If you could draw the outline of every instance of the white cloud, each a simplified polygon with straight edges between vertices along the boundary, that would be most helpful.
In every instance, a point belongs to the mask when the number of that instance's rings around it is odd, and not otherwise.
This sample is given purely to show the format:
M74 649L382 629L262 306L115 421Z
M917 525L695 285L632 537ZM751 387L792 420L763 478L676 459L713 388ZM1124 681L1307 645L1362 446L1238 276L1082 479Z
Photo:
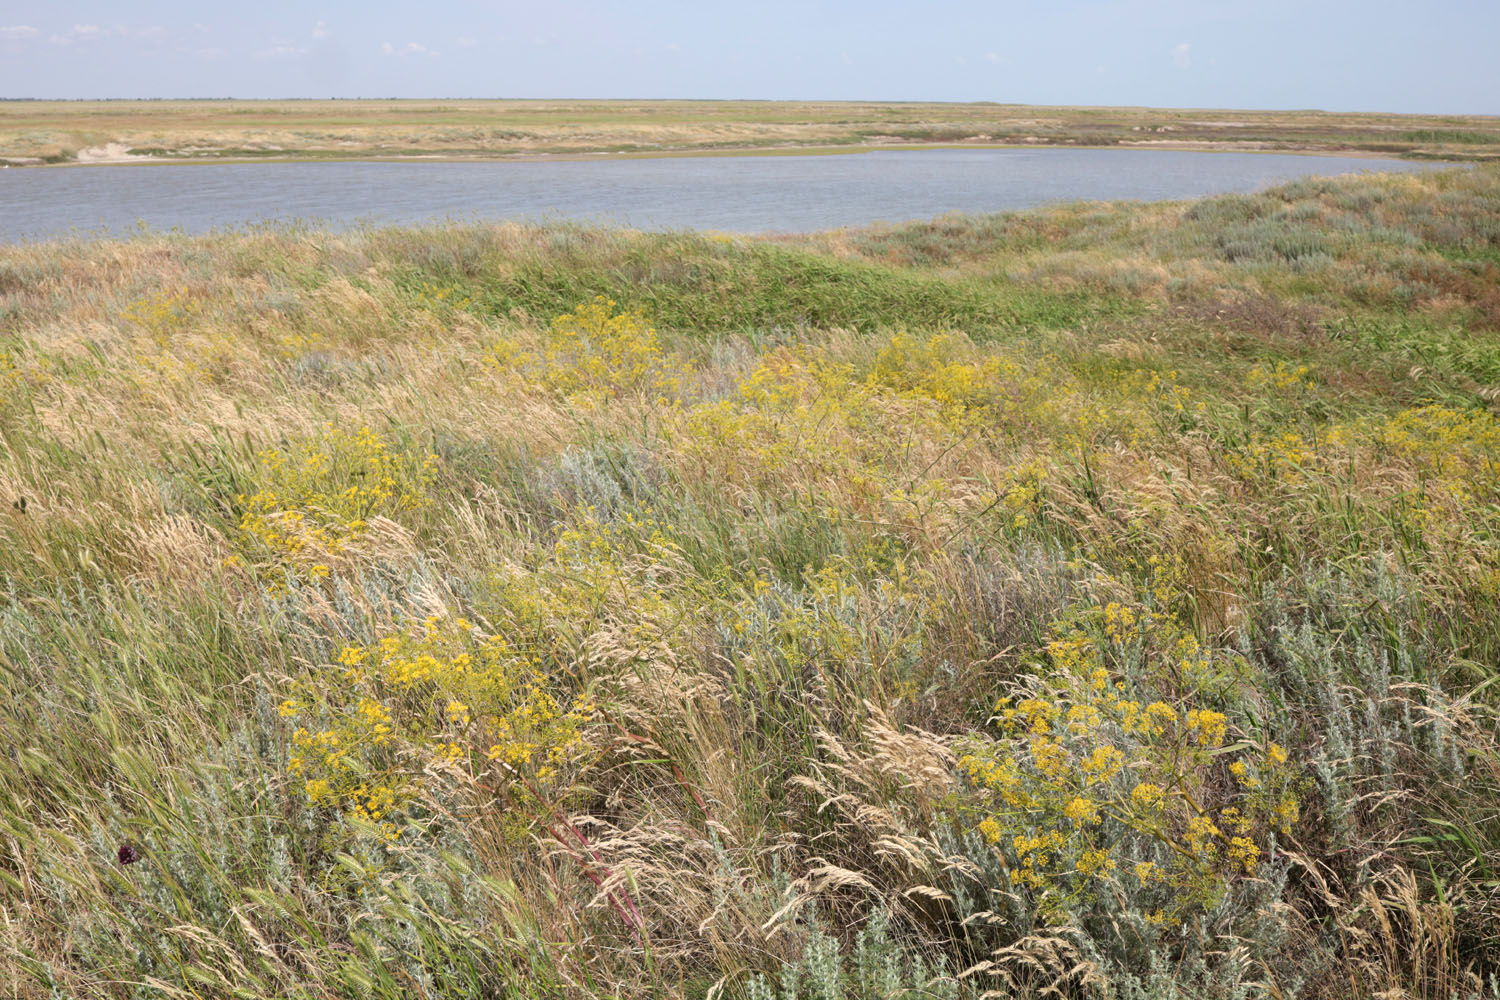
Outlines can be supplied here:
M271 46L258 50L254 53L256 59L273 60L295 58L303 56L309 53L309 49L297 46L288 40L276 39Z
M200 48L194 51L194 55L203 59L216 59L224 57L227 53L225 49L214 47Z
M166 28L159 24L134 27L123 25L103 26L95 24L75 24L68 31L51 33L46 40L51 44L64 46L104 39L153 39L164 38L167 34ZM0 25L0 40L11 40L34 37L41 33L36 28L25 25L6 27ZM194 25L195 30L208 31L204 25Z
M389 42L383 43L381 47L382 53L387 56L409 56L413 55L436 56L437 52L416 41L411 41L400 47L394 46Z
M992 51L984 53L984 59L989 63L997 65L1005 61L998 53Z
M1175 66L1182 69L1186 69L1191 65L1190 46L1189 42L1183 42L1176 45L1172 51L1172 59Z
M88 42L102 37L106 34L98 24L75 24L67 34L52 33L48 40L51 44L60 45L69 45L80 42ZM116 29L116 33L125 34L125 30L121 27Z
M206 33L210 31L209 26L203 23L194 23L191 28L198 33Z
M479 42L475 39L470 37L461 37L456 40L456 44L461 48L473 48L477 46Z
M310 36L317 41L329 37L330 33L325 21L319 20L315 25Z

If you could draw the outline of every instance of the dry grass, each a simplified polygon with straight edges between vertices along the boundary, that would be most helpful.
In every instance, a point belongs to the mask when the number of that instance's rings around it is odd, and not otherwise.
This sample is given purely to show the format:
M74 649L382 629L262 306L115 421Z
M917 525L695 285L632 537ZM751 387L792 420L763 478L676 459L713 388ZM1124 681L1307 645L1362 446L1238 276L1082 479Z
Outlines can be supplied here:
M1494 703L1500 611L1500 337L1491 299L1500 260L1500 174L1479 170L1321 181L1184 205L1099 205L776 240L518 226L241 234L0 248L0 980L9 996L889 997L1011 995L1438 997L1487 995L1500 968L1500 737ZM1157 822L1130 785L1170 772ZM1156 704L1156 730L1118 723L1126 704Z
M1494 117L1393 115L1348 113L1079 108L965 104L823 102L563 101L337 101L0 102L0 160L68 162L80 156L96 160L111 143L134 155L189 159L254 158L484 157L600 153L642 153L939 144L1109 145L1404 154L1457 159L1493 157L1500 142L1500 125Z

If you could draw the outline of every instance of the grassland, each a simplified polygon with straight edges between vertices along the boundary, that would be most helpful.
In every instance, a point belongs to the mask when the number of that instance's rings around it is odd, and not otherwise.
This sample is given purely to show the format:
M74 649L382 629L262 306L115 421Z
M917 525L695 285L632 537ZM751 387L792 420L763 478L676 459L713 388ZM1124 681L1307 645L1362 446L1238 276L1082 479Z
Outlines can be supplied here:
M483 158L611 153L641 155L931 145L1102 145L1356 153L1454 159L1488 159L1500 154L1500 119L1490 116L1036 107L982 103L962 104L817 102L342 100L338 101L212 101L0 102L0 162L45 163L153 158L194 160L407 157Z
M18 997L739 997L768 1000L1062 995L1080 997L1494 997L1500 965L1500 416L1500 168L1298 182L1262 193L1177 204L1098 204L780 239L507 225L325 232L293 229L0 248L0 992Z

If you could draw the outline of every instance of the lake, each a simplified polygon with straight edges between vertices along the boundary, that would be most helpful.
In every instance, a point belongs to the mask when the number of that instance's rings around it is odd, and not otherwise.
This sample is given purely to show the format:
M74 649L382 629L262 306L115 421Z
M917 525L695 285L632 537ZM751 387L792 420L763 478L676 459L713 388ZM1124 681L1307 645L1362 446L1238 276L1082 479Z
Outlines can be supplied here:
M1025 208L1064 199L1174 199L1253 190L1291 178L1365 171L1415 171L1447 165L1389 159L1194 151L1050 148L1046 149L880 150L854 154L480 162L362 162L114 165L0 170L0 241L12 242L84 231L130 232L142 221L151 228L197 232L261 221L298 219L344 226L360 223L418 223L441 219L569 219L654 229L696 228L737 232L800 231L927 218L950 212L979 213Z

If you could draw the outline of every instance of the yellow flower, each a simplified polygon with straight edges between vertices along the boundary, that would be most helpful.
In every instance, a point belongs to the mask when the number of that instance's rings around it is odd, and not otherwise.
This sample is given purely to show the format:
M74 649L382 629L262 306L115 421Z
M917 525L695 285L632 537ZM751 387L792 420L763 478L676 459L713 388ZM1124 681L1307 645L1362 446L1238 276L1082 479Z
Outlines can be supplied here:
M1106 850L1092 849L1083 852L1078 859L1077 868L1081 874L1092 877L1101 871L1111 871L1117 866Z
M1148 704L1144 711L1146 721L1145 726L1150 735L1154 737L1163 735L1168 727L1176 724L1178 717L1176 712L1171 706L1159 701Z
M1138 783L1131 791L1131 802L1136 809L1148 811L1160 808L1163 801L1163 790L1159 785L1152 783Z
M1124 756L1120 750L1111 746L1101 746L1092 751L1090 755L1081 762L1080 769L1086 782L1095 784L1108 782L1121 771L1124 765Z
M1245 836L1236 836L1230 840L1228 854L1231 860L1241 865L1246 873L1253 872L1260 853L1258 847Z
M1227 717L1221 713L1206 710L1190 710L1187 717L1187 730L1194 734L1199 744L1206 747L1217 747L1223 744L1227 733Z
M1076 824L1083 825L1093 825L1101 821L1097 806L1091 800L1081 797L1074 797L1068 803L1064 810L1066 816Z

